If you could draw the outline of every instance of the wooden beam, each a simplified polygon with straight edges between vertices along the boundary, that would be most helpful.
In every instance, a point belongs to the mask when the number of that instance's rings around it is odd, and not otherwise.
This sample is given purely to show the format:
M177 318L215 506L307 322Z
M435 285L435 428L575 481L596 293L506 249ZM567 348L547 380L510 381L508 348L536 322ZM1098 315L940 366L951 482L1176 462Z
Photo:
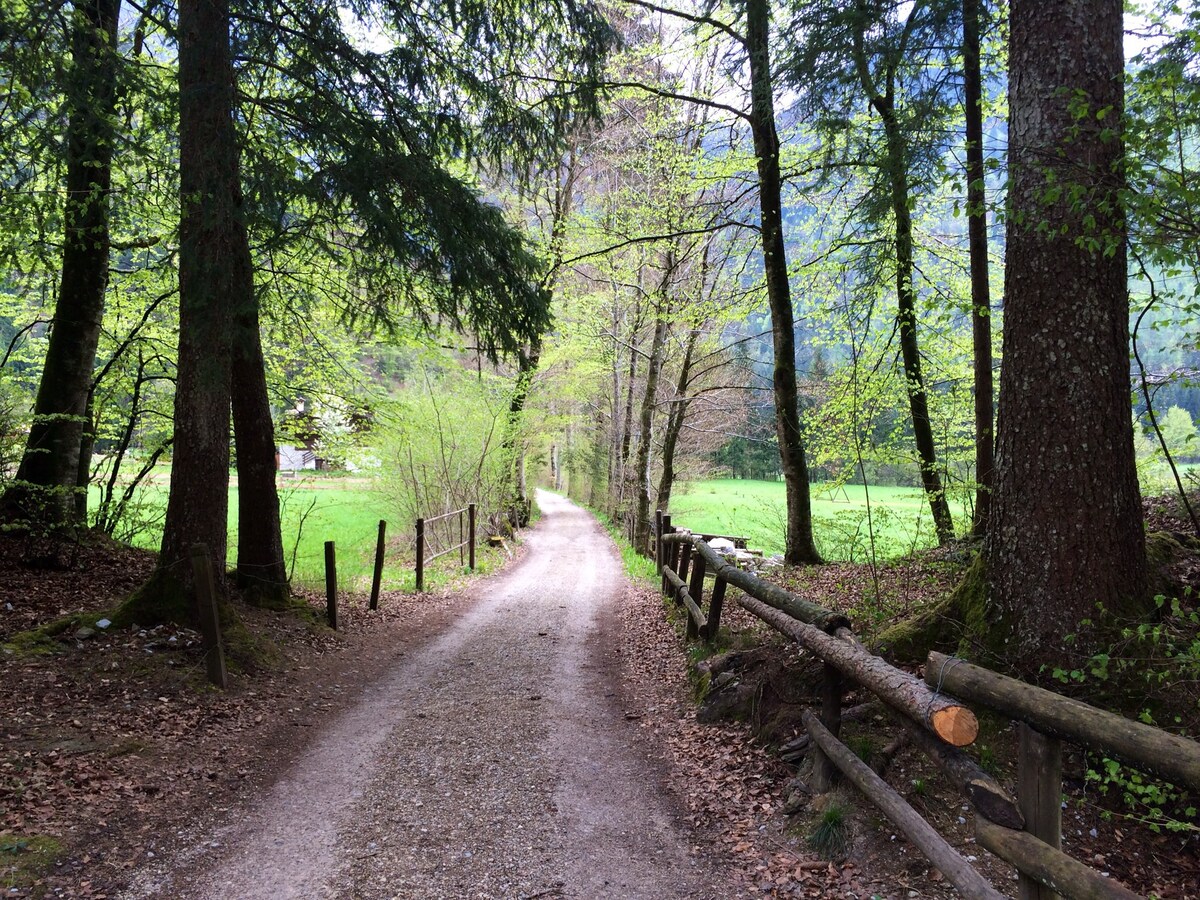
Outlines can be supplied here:
M923 724L944 741L958 747L969 745L978 735L978 723L974 714L955 699L935 692L919 679L865 650L860 644L829 635L817 627L804 623L752 597L744 596L737 599L740 605L826 662L834 666L844 675L873 692L891 707Z
M1015 798L988 774L964 751L946 743L902 713L894 713L892 717L905 728L913 742L936 765L968 800L977 814L1006 827L1020 829L1025 827L1025 819Z
M805 711L802 716L805 727L823 752L838 768L926 857L964 896L976 900L1003 900L1005 895L998 891L883 779L832 735L811 711Z
M1113 757L1167 779L1177 785L1200 791L1200 743L1048 691L944 654L931 652L924 675L927 683L964 699L986 705L1019 721L1027 722L1043 734L1065 740Z
M1006 828L982 818L975 818L976 837L979 845L1011 864L1049 889L1071 900L1140 900L1141 896L1130 890L1114 879L1105 877L1090 867L1049 846L1026 832Z

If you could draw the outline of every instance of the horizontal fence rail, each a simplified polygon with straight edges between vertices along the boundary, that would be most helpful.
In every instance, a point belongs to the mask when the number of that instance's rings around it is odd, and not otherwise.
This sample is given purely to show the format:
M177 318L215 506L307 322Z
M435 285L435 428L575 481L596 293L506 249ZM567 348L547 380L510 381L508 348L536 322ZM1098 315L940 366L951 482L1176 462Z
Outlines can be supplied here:
M812 788L818 793L831 789L837 771L857 786L965 897L1004 897L910 805L840 741L841 705L847 683L856 684L878 696L920 749L974 808L977 843L1018 869L1019 898L1134 898L1139 895L1061 851L1061 741L1065 740L1110 756L1200 792L1200 744L943 654L931 653L922 680L867 651L855 636L846 617L773 585L730 563L708 544L711 537L672 526L670 516L658 513L654 551L664 593L687 612L687 638L715 641L729 584L739 589L737 604L823 661L822 711L803 714L813 758ZM976 716L962 701L982 704L1019 722L1021 738L1016 798L961 749L974 741L979 729ZM711 576L713 584L705 613L704 582Z
M415 572L416 589L419 593L424 590L424 573L426 563L458 550L460 557L460 565L469 565L470 570L474 571L476 560L476 503L471 503L466 507L430 517L424 517L416 519L416 539ZM426 556L428 538L436 536L428 530L428 526L444 522L450 524L447 540L453 537L453 525L457 523L458 541Z

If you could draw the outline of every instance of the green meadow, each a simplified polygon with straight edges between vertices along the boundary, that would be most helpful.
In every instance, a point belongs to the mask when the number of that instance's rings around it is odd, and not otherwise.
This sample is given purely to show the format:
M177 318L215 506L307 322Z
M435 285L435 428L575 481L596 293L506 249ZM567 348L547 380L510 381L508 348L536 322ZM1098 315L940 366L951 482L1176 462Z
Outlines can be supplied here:
M824 557L833 560L862 561L870 558L872 539L877 557L895 557L936 544L930 511L920 488L847 485L835 487L815 483L812 487L814 526L818 548ZM783 552L786 506L784 482L731 479L714 479L680 485L670 504L673 524L704 532L749 537L749 546L770 553ZM951 503L959 530L966 524L967 513L961 503Z
M280 481L281 520L285 554L294 583L303 587L324 586L324 541L333 540L336 546L339 586L348 590L369 591L379 520L389 521L383 581L384 589L414 589L412 523L401 523L384 495L362 478L312 475ZM158 549L168 493L167 484L157 481L139 488L137 507L126 530L116 536L138 547ZM238 487L230 486L229 565L235 560L238 516ZM438 561L440 570L457 569L457 555ZM99 492L93 488L89 500L93 506L98 502Z

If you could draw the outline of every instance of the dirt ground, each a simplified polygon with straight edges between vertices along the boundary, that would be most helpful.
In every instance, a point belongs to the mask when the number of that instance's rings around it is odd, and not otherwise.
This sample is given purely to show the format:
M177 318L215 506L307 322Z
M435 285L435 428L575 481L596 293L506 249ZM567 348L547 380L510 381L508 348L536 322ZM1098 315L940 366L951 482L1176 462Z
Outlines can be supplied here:
M168 627L85 634L64 630L51 654L3 654L0 665L0 886L9 897L857 897L953 897L938 874L863 801L848 794L848 848L835 864L818 858L807 844L816 813L783 814L794 770L752 736L752 722L697 723L688 659L655 591L629 586L611 544L592 520L564 501L542 494L546 515L506 571L438 595L388 595L376 614L351 597L340 633L289 615L240 610L256 647L234 661L234 682L226 693L205 688L197 634ZM151 556L106 548L81 553L71 570L33 572L22 567L20 546L0 540L0 642L17 631L78 610L100 610L150 571ZM1064 812L1069 848L1164 898L1200 896L1195 840L1104 825L1097 810ZM910 750L898 750L888 774L997 884L1011 883L1011 872L971 846L969 814ZM734 610L729 620L749 635L756 628ZM992 737L1003 767L1005 731Z

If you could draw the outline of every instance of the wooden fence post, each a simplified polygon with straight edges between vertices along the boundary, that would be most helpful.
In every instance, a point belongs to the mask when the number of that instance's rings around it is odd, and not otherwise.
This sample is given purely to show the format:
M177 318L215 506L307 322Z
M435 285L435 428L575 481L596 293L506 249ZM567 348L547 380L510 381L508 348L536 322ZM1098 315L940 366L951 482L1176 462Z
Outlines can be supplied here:
M424 585L424 561L425 539L425 521L423 517L416 520L416 562L415 569L416 591L419 592L423 591Z
M474 571L476 564L476 553L475 549L476 537L476 503L470 503L468 507L469 555L469 567L471 571Z
M378 607L378 602L380 593L385 551L386 521L381 519L378 526L378 531L376 552L369 609L375 611Z
M708 619L702 635L710 644L715 642L719 631L721 614L723 609L723 604L727 586L725 579L718 577L715 580L711 597Z
M695 560L688 589L689 594L698 607L702 608L703 594L703 586L706 565L704 557L697 553ZM699 624L694 621L689 611L686 629L686 634L689 639L699 636Z
M218 606L212 566L206 545L198 543L191 546L190 553L198 612L200 620L207 675L209 682L223 689L227 686L225 665L220 631Z
M833 666L826 662L823 675L821 722L835 738L839 737L841 720L841 702L843 685L841 673ZM820 746L816 746L813 760L812 789L814 794L825 794L835 786L838 770Z
M1022 721L1019 726L1019 746L1017 798L1020 810L1026 820L1025 831L1055 849L1061 849L1062 758L1061 741L1045 736ZM1060 895L1020 872L1018 880L1018 897L1022 900L1058 900Z
M325 572L327 603L327 618L329 626L336 631L338 627L338 606L335 546L335 541L326 541L324 545L325 553Z
M684 543L680 545L680 556L676 570L681 581L687 582L693 548L690 543Z
M655 513L655 531L654 554L656 565L656 572L661 576L663 571L662 556L663 542L662 544L664 516L661 509L657 509Z

